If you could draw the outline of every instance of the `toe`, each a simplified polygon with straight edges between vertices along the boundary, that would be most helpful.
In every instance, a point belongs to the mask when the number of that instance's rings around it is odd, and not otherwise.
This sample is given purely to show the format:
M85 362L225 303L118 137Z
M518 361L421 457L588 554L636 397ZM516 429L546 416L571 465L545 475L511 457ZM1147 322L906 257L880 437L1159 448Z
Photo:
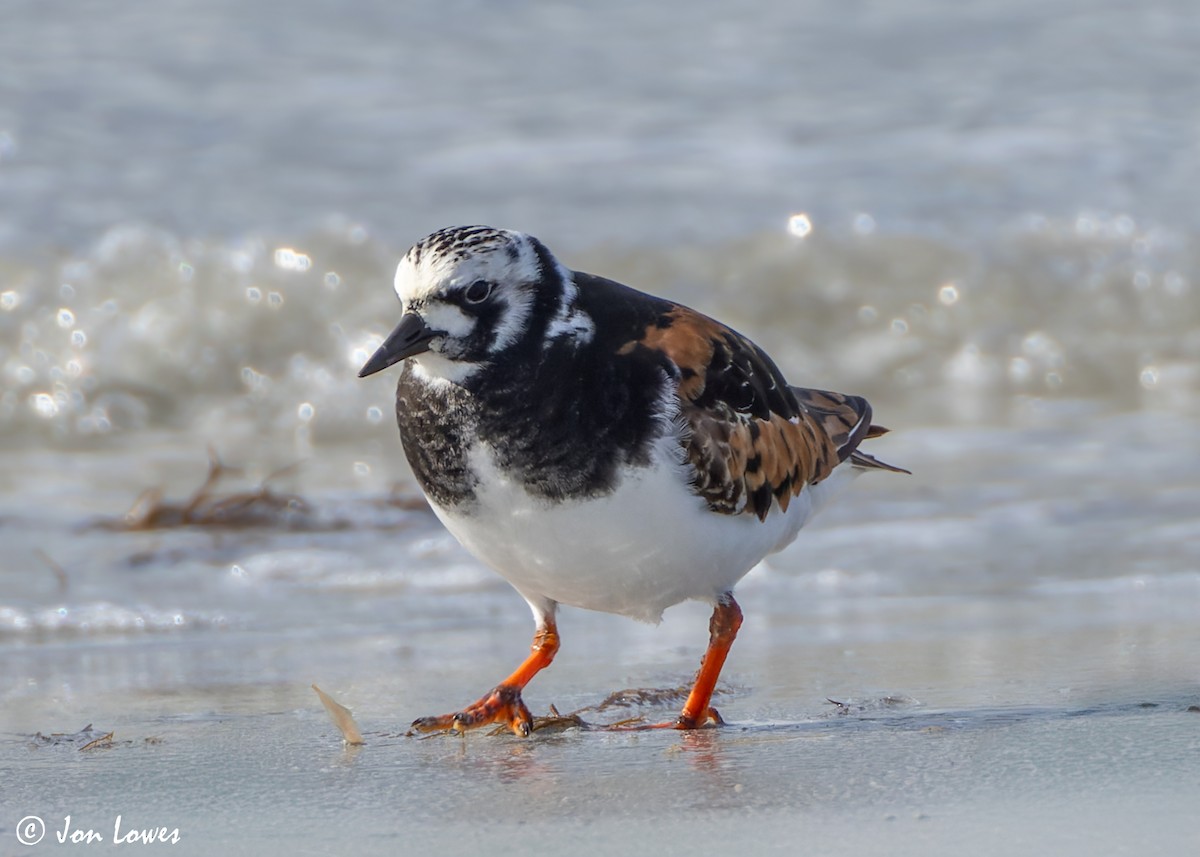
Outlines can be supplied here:
M509 712L509 725L513 732L520 737L527 737L531 734L533 726L532 714L519 695L508 704Z
M419 718L413 722L412 729L422 733L449 731L463 732L491 724L505 724L518 736L527 737L532 731L533 719L517 688L501 685L473 704L456 713L439 716Z
M433 716L418 718L412 722L411 728L419 732L427 733L452 729L454 724L454 715L446 715L442 716Z

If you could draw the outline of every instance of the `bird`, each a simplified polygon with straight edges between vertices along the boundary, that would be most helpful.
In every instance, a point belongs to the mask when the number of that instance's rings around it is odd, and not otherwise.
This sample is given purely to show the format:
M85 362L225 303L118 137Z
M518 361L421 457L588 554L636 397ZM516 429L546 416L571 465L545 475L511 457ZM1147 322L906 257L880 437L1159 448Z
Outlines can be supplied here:
M416 719L415 733L458 732L494 724L528 737L534 721L521 695L532 678L551 664L560 647L556 613L561 604L656 623L666 608L691 599L713 604L708 646L678 718L651 725L686 730L723 723L710 698L743 618L733 586L766 556L784 548L839 487L866 469L909 473L858 449L862 442L885 433L863 397L789 385L769 355L735 329L686 306L562 264L539 239L522 232L484 226L458 226L436 231L413 244L397 265L393 287L403 309L398 323L357 373L364 378L401 362L395 410L404 454L435 515L467 550L506 579L530 606L536 626L530 654L515 671L476 701L452 713Z

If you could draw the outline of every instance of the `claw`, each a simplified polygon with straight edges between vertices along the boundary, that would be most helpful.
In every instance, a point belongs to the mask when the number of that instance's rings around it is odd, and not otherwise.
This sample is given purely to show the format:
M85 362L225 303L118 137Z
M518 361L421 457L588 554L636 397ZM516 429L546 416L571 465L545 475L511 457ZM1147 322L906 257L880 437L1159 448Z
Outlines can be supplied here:
M682 714L671 724L664 724L678 730L690 730L704 727L710 723L715 726L727 725L715 707L708 707L702 719L694 719Z
M412 723L412 729L424 733L448 731L463 732L496 723L507 725L519 737L528 737L532 730L532 715L521 698L520 689L514 686L502 684L473 704L458 712L444 715L419 718Z

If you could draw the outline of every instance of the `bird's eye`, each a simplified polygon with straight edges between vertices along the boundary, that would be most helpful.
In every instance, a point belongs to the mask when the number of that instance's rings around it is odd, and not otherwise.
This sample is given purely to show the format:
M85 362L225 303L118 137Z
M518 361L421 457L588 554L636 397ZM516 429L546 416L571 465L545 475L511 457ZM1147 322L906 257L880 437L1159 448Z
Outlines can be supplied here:
M493 288L493 284L487 280L479 279L472 283L465 292L465 298L468 303L475 304L481 303L489 297Z

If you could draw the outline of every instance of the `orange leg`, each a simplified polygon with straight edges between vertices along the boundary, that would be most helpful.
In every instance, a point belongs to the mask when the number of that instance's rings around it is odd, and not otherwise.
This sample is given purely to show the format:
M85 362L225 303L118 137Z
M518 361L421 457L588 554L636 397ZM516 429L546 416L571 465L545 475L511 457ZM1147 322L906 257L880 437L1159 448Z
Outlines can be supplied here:
M710 705L712 694L730 648L742 623L743 616L739 606L731 593L727 593L718 600L710 621L710 641L692 689L677 720L672 725L675 729L688 730L704 726L710 719L717 723L722 723L719 715Z
M419 732L456 731L460 732L494 723L507 724L515 734L526 738L532 730L532 716L521 698L521 692L538 672L550 665L560 646L556 625L552 617L547 617L540 624L533 639L531 654L513 673L482 698L459 712L438 716L418 718L411 727Z

